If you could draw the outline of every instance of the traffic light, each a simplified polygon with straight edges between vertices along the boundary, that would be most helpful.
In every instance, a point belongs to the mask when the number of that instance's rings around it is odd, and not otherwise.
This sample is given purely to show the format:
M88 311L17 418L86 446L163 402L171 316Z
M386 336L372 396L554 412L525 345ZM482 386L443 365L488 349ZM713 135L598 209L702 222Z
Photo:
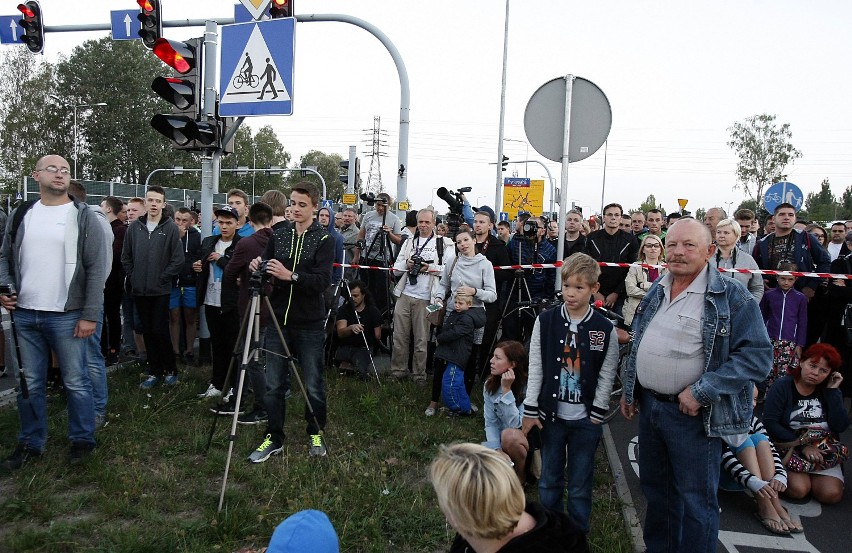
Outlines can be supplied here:
M160 0L136 0L141 9L137 17L141 24L141 28L138 33L142 40L144 46L149 49L153 48L157 40L161 38L163 30L161 14L161 4Z
M348 159L343 161L339 162L339 164L341 171L339 175L339 179L344 185L348 186L349 178L349 163Z
M502 171L506 171L508 165L509 157L505 155L503 155L502 158Z
M270 10L270 15L272 19L278 18L293 17L293 0L272 0Z
M42 18L42 14L39 2L35 0L33 0L20 4L17 7L22 14L24 18L19 20L19 25L23 28L25 32L20 38L32 53L42 53L44 46L44 27Z
M156 114L151 121L153 128L174 142L174 147L178 149L197 150L217 147L217 141L220 135L220 125L215 118L208 121L204 117L202 91L202 66L200 54L203 43L201 38L192 39L186 42L173 41L160 37L153 44L153 52L161 60L175 70L172 77L156 77L152 84L152 90L175 107L171 114Z

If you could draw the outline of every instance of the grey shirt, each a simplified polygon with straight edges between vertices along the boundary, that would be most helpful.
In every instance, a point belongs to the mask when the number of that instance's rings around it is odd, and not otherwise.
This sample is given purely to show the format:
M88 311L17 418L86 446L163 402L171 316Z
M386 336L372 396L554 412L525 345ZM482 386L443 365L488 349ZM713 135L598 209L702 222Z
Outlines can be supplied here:
M664 288L664 298L654 316L648 325L637 350L636 364L638 380L644 388L663 394L678 394L702 376L705 362L703 350L702 321L704 310L704 301L708 283L707 271L705 267L678 297L671 299L672 274L667 272L658 283Z

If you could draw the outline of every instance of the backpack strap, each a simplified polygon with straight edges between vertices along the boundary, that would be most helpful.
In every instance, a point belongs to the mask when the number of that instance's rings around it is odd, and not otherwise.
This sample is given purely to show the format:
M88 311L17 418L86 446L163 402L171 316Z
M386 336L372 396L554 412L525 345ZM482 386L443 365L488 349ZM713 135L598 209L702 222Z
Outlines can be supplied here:
M442 265L442 259L444 251L445 245L444 237L440 237L440 240L438 240L436 246L438 258L438 265ZM436 235L437 237L437 232Z
M26 214L38 200L31 200L21 204L15 211L10 232L10 243L14 245L18 229L23 220L23 219Z

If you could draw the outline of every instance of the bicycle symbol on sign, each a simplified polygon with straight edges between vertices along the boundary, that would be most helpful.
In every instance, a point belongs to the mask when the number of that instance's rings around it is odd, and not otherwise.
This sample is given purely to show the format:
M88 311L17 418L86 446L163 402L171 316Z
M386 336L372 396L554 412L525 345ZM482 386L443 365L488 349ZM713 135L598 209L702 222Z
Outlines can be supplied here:
M765 201L769 201L780 202L782 201L782 196L778 193L776 192L771 194L767 193L765 197Z
M251 88L255 88L259 85L260 79L258 75L252 73L253 69L253 63L249 53L246 53L244 62L239 73L234 78L232 82L235 89L240 89L245 83Z

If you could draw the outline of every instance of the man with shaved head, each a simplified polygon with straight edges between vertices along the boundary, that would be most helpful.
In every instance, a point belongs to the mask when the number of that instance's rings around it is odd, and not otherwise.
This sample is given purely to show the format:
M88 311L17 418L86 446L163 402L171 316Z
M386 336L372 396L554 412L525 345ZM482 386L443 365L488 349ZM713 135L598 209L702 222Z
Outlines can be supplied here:
M39 184L40 198L23 203L10 214L0 256L0 284L13 287L13 292L0 295L2 306L14 314L16 333L23 368L22 385L17 397L20 426L17 449L1 465L7 470L18 470L30 459L42 456L46 446L48 426L45 389L46 373L51 348L57 353L67 400L71 465L82 462L95 448L95 408L85 354L86 339L94 333L102 313L107 253L106 236L94 211L68 194L71 177L68 161L57 155L49 155L37 160L32 176Z
M708 228L696 219L681 219L668 230L666 241L668 273L653 284L638 307L632 325L635 334L633 349L624 372L624 392L620 408L625 418L632 419L641 404L639 436L642 452L639 463L641 486L648 504L653 506L645 515L644 538L648 551L674 551L715 552L719 530L718 485L722 441L736 448L743 442L736 436L747 434L752 418L752 383L764 380L772 361L772 349L757 302L740 282L722 276L707 263L715 251Z

